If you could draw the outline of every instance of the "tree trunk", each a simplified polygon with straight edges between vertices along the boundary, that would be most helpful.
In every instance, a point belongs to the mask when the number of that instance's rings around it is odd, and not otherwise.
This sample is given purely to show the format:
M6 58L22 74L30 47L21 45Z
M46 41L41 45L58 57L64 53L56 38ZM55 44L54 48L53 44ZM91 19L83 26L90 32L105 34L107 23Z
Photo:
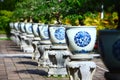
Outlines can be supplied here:
M80 25L84 25L83 20L84 19L79 19L79 23Z
M60 19L60 13L59 12L55 14L56 19L57 23L57 24L61 24Z

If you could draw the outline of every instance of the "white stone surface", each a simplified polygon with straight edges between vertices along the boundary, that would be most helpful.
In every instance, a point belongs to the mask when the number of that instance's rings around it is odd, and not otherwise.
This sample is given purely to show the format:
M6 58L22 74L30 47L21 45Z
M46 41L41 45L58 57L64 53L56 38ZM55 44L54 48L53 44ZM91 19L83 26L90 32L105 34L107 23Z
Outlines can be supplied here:
M96 64L92 61L72 61L67 63L67 68L68 74L70 78L70 80L92 80L92 78L95 72L96 68Z

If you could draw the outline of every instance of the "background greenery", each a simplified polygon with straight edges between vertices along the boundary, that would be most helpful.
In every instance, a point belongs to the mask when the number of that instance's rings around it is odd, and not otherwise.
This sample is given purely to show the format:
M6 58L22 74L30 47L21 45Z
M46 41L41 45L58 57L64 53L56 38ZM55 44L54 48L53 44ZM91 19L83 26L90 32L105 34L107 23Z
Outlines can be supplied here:
M120 24L119 20L120 16L120 10L119 5L120 7L120 1L118 0L81 0L0 0L0 33L5 33L9 34L10 30L9 27L9 23L12 22L20 21L22 19L27 19L32 18L34 22L38 22L45 23L53 24L56 20L57 24L78 25L93 25L97 26L98 31L99 30L104 29L114 29L118 27L119 29L119 24ZM100 17L101 12L104 12L104 17L105 18L101 19L101 15ZM102 5L104 5L104 8L101 8Z
M4 33L9 34L10 32L10 28L8 27L11 20L12 14L12 12L10 11L5 10L1 10L0 13L0 33L2 34L6 34Z

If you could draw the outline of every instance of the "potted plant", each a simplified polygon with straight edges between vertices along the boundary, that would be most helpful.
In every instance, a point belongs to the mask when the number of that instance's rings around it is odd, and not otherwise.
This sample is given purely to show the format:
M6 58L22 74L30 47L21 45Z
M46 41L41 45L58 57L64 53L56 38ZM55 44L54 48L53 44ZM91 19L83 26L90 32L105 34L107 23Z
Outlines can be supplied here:
M76 55L76 60L78 57L79 59L82 54L86 55L86 54L91 52L93 50L95 42L96 42L96 27L94 26L73 26L71 27L67 27L66 30L66 36L67 38L66 39L68 46L70 50L73 54L74 56L75 54L74 58ZM84 56L83 58L85 58Z
M49 29L49 34L51 41L51 42L54 46L55 43L55 45L60 44L65 44L66 43L65 40L65 26L63 25L50 25L48 31Z
M111 10L116 11L118 14L118 19L116 19L114 20L115 24L117 21L117 25L116 29L110 29L100 30L99 33L99 38L98 36L99 40L99 47L101 56L104 63L107 68L108 68L109 72L106 72L105 74L105 78L108 80L120 80L120 60L119 55L120 57L120 50L119 52L120 46L119 47L120 37L120 29L119 31L120 27L120 8L117 6L120 6L120 2L117 0L115 1L110 2L112 3L107 4L109 2L105 1L104 2L104 3L108 5L106 6L105 7L106 10L106 7L110 9L111 8ZM113 6L111 7L111 5L115 5Z

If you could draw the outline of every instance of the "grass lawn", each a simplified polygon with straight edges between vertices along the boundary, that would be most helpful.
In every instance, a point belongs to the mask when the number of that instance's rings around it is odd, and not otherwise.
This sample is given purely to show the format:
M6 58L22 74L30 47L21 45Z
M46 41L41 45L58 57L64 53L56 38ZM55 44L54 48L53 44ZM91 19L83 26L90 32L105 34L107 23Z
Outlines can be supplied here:
M5 32L4 31L0 31L0 40L9 40L11 39L7 37Z
M0 36L0 40L12 40L9 38L1 38Z

